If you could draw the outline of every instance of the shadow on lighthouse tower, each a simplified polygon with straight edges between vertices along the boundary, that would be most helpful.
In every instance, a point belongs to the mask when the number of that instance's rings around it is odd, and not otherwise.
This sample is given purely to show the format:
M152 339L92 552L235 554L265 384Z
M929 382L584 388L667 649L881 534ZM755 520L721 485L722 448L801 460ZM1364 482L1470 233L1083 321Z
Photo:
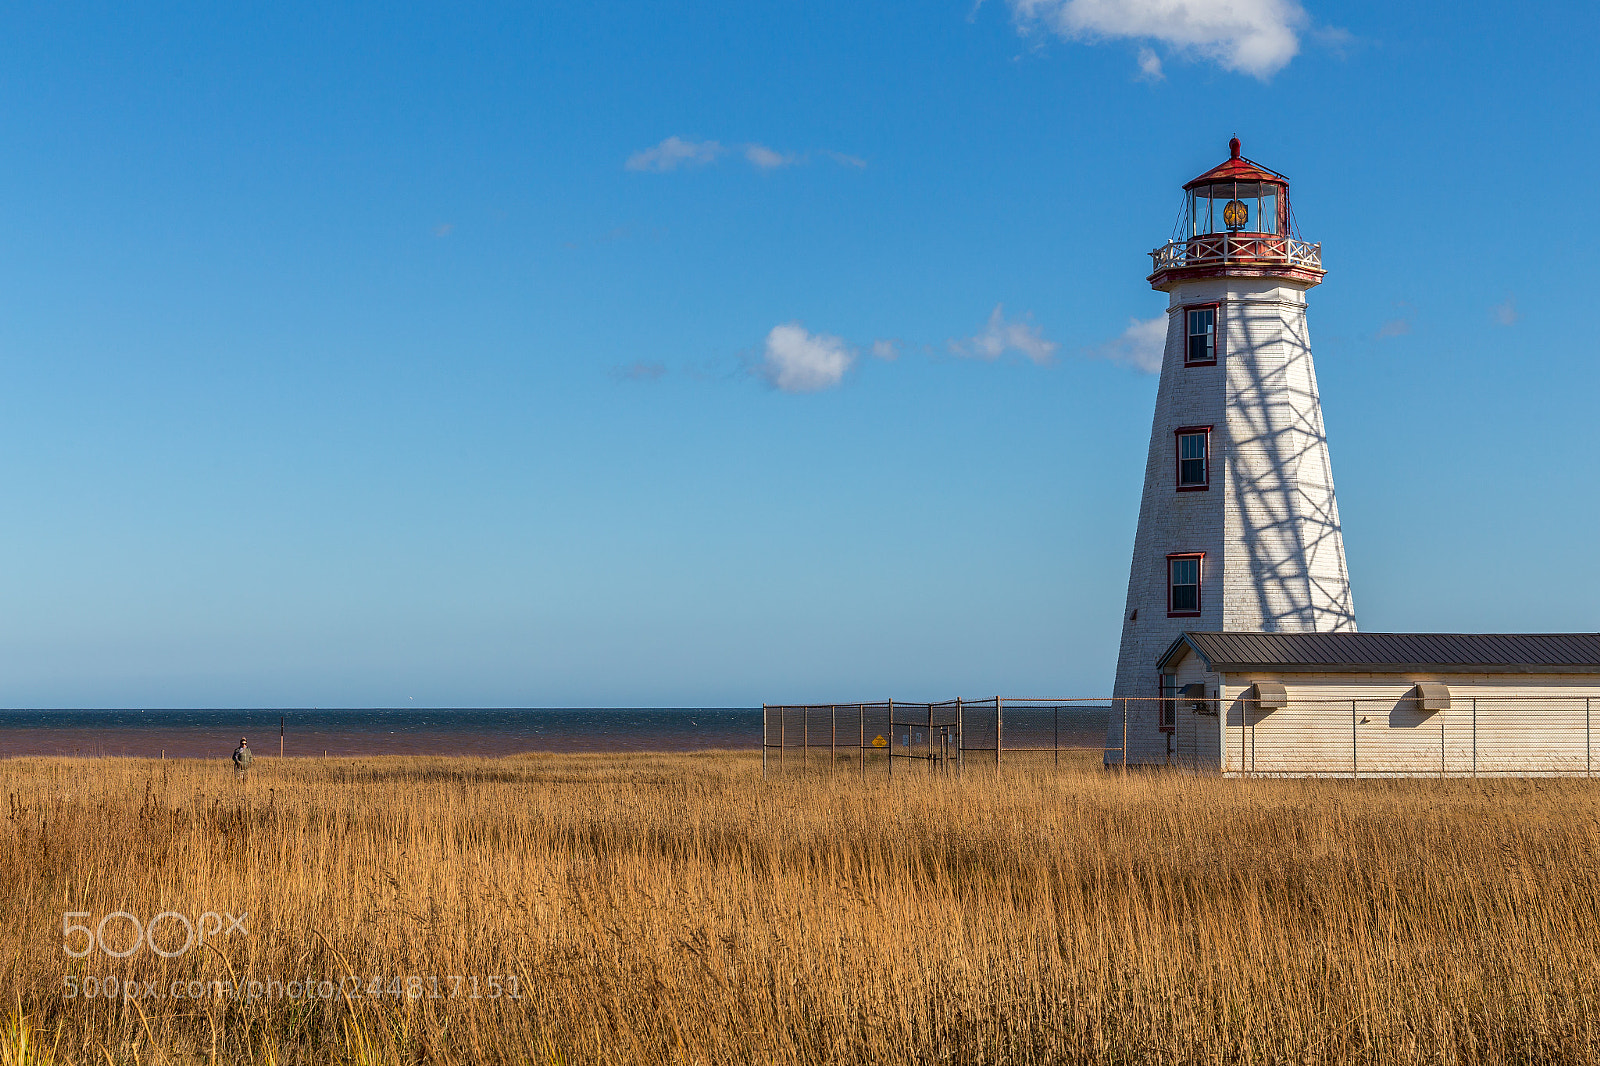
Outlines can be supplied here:
M1159 675L1157 661L1184 631L1319 632L1356 630L1329 454L1307 329L1306 293L1323 279L1320 245L1303 242L1295 233L1287 178L1243 157L1234 138L1229 159L1185 185L1185 214L1179 237L1154 251L1150 285L1169 294L1168 327L1127 594L1114 696L1126 702L1128 763L1169 763L1177 700L1176 678ZM1122 748L1123 719L1118 713L1107 749Z

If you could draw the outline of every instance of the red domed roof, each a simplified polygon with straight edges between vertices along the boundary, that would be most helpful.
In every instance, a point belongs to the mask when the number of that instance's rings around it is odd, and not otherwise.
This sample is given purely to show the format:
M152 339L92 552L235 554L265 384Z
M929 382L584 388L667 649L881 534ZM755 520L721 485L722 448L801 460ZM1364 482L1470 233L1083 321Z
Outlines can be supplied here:
M1283 175L1259 165L1241 156L1241 143L1237 137L1230 140L1231 158L1185 184L1182 188L1189 190L1198 186L1236 182L1263 182L1286 186L1289 180Z

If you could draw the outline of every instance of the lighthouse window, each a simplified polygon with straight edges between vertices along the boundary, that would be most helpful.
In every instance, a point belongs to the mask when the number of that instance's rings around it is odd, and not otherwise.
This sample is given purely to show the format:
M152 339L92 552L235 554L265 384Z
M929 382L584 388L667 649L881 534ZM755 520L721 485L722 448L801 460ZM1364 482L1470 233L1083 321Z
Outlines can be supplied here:
M1281 198L1286 192L1286 187L1271 183L1227 182L1197 187L1190 191L1188 204L1190 238L1220 233L1258 233L1275 234L1286 233L1287 210L1282 210Z
M1216 363L1216 329L1217 307L1212 307L1192 308L1187 311L1188 331L1188 344L1186 352L1186 364L1191 365L1202 365Z
M1169 616L1193 616L1201 613L1201 565L1203 554L1176 554L1168 557L1169 571Z
M1210 427L1186 427L1176 431L1177 449L1177 488L1181 491L1205 490L1209 488L1209 437Z

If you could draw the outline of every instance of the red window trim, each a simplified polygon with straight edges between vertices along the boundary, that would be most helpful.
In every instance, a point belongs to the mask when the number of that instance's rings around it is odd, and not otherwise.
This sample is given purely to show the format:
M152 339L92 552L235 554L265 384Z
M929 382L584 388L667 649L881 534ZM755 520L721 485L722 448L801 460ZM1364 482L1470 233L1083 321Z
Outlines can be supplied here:
M1180 427L1174 431L1175 487L1178 492L1208 491L1211 486L1211 451L1209 439L1214 425ZM1206 438L1205 451L1205 483L1198 485L1183 485L1181 478L1183 461L1179 441L1180 436L1204 433Z
M1182 334L1183 338L1183 366L1190 367L1216 366L1221 351L1223 334L1223 325L1220 302L1203 302L1193 304L1183 305L1182 312L1184 326ZM1212 360L1189 361L1189 338L1188 315L1189 311L1211 309L1215 311Z
M1205 552L1170 552L1166 557L1168 564L1167 596L1168 602L1167 616L1171 618L1186 617L1200 617L1203 607L1204 561ZM1199 571L1196 591L1197 609L1193 611L1174 611L1172 607L1171 592L1172 588L1171 571L1171 562L1177 559L1191 559L1197 560L1199 564Z

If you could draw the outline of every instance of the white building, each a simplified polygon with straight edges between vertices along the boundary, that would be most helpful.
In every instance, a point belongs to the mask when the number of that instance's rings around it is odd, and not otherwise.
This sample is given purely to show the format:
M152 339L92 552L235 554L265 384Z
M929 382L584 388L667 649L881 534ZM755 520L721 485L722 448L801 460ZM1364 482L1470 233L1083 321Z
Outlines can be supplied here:
M1593 775L1600 770L1600 634L1433 634L1185 632L1155 664L1172 682L1173 764L1234 775L1380 776Z
M1126 761L1137 764L1171 762L1176 728L1172 690L1163 691L1158 661L1183 631L1354 632L1356 625L1306 319L1306 292L1322 281L1321 247L1295 237L1287 178L1242 157L1236 138L1228 160L1185 185L1184 219L1179 237L1153 252L1152 288L1169 293L1167 340L1151 435L1113 696L1128 708ZM1107 761L1122 760L1123 723L1117 714L1107 744Z

